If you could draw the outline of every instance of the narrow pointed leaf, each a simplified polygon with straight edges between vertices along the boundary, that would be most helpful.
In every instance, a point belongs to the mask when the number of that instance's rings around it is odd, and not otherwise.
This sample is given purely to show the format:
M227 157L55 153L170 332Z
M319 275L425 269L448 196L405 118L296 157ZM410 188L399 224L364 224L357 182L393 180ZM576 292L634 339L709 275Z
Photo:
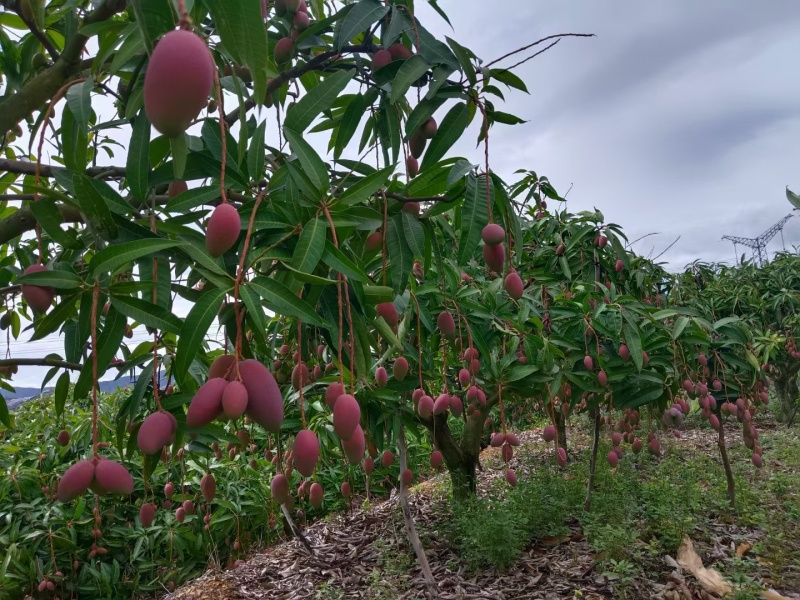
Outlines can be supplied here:
M435 164L444 157L447 151L455 144L465 131L469 123L469 109L465 103L458 103L449 111L438 128L437 133L430 143L428 148L425 153L421 168L422 171Z
M311 89L293 106L287 112L284 128L293 130L294 132L301 133L307 129L318 115L324 111L330 109L335 101L357 72L353 70L342 70L325 78L322 82Z
M267 305L277 313L286 316L301 318L305 323L322 327L328 326L314 308L307 302L300 298L284 285L274 279L259 275L248 284L251 289L258 293Z
M286 137L290 144L293 152L295 153L304 173L313 187L320 193L326 193L329 187L329 180L327 168L324 162L308 142L304 140L302 134L290 129L284 128Z
M113 271L117 268L129 262L175 246L185 245L180 241L158 238L160 239L144 239L111 246L107 247L96 254L91 261L89 270L91 275Z
M173 371L177 381L183 386L190 382L188 375L191 364L203 344L205 337L221 306L228 290L214 289L203 293L187 315L180 332Z
M117 296L111 298L111 305L124 315L147 326L171 333L179 334L183 324L181 320L166 309L151 302L137 298L133 296Z

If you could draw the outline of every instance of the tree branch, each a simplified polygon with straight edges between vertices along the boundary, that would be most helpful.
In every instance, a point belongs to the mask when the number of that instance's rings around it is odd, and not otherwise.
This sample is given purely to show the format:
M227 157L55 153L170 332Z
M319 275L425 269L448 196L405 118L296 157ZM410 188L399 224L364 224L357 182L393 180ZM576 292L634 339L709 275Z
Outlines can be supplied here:
M544 37L528 45L512 51L494 60L487 63L483 68L488 68L497 63L511 56L525 51L546 41L559 38L568 37L595 37L595 34L564 33L566 34L557 34Z
M40 31L35 21L27 19L22 10L15 9L15 11L22 21L28 27L31 32L40 42L50 55L55 62L59 59L59 54L58 52L44 32ZM17 8L19 7L19 3L17 3Z
M82 26L107 20L115 13L120 3L116 0L107 0L87 16L75 34L69 39L62 53L52 66L32 79L18 92L0 100L0 132L10 131L22 120L30 116L61 89L64 84L78 77L82 71L93 63L94 59L81 60L82 52L89 37L80 33Z
M0 171L4 171L24 175L35 175L36 166L34 162L0 158ZM125 168L112 166L88 167L85 172L88 176L93 177L102 176L103 179L120 179L125 177ZM40 164L40 177L48 178L53 177L53 166L48 164ZM3 116L0 116L1 121Z
M12 358L10 359L0 359L0 368L8 366L37 366L56 367L80 371L83 367L82 365L57 359L43 358Z
M386 192L385 196L403 203L418 202L441 202L448 203L456 201L459 197L450 198L443 196L419 197L409 197L394 193Z
M0 244L4 244L24 233L35 228L36 220L29 206L25 205L10 216L0 221ZM76 208L63 204L58 204L57 207L61 215L64 222L82 222L83 218L81 214Z
M293 79L297 78L310 71L320 69L325 62L338 54L346 53L369 52L373 52L378 49L372 44L365 45L344 46L340 52L329 51L319 55L302 65L297 65L283 72L268 83L266 95L270 95L285 83ZM239 117L239 108L238 106L223 118L228 126L232 126ZM245 101L245 111L255 108L256 102L252 97Z

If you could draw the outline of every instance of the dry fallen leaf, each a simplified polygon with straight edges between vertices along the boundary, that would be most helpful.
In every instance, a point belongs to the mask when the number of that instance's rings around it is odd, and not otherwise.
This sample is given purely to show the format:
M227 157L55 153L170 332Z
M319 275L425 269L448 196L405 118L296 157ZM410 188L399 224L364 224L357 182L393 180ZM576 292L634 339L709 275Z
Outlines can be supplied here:
M737 557L741 557L748 553L751 548L752 547L750 543L744 542L739 545L736 550L736 555Z
M701 558L697 554L690 538L685 537L678 551L677 558L678 564L685 570L692 574L706 591L719 595L729 594L732 590L731 585L725 581L719 572L713 569L708 569L703 566Z

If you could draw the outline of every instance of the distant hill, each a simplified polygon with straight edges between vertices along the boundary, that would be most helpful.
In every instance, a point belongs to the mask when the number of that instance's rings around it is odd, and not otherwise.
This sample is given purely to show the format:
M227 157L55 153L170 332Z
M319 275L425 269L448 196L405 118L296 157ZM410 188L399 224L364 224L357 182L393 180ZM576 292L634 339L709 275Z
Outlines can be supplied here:
M26 387L16 387L14 392L10 392L6 390L0 390L0 393L4 398L9 409L13 410L26 401L44 394L49 394L53 392L54 387L47 387L42 390L38 388ZM125 376L114 380L99 382L99 391L107 393L112 392L119 388L123 389L132 386L136 381L129 376ZM166 376L163 372L162 378Z

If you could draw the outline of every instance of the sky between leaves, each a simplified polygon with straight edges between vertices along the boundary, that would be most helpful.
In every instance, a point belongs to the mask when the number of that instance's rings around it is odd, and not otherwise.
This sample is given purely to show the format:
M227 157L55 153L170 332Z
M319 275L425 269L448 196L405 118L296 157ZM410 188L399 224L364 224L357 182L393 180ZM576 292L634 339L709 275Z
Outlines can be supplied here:
M514 169L525 168L547 175L563 195L569 188L568 206L571 211L599 208L608 220L622 224L630 240L656 232L633 246L638 253L656 256L681 237L661 258L670 270L679 270L693 260L733 262L733 244L721 240L722 234L755 237L792 210L783 193L786 185L800 192L800 92L793 62L800 53L800 9L795 0L772 0L766 4L742 0L677 0L647 4L636 0L549 2L518 2L508 11L490 10L484 0L439 0L452 22L452 29L422 0L416 0L419 19L438 38L448 34L488 61L547 35L559 33L594 33L594 39L566 38L549 51L514 70L528 85L530 96L509 89L504 110L529 121L519 126L496 125L490 133L491 167L512 182ZM26 346L24 333L12 346L12 354L59 351L62 342L56 337ZM480 162L483 151L475 146L478 122L451 152ZM14 381L21 386L38 385L47 369L23 368ZM785 247L800 243L800 218L793 218L784 228ZM327 139L321 134L310 134L309 139L322 154ZM110 119L114 109L95 98L94 108ZM124 155L115 147L116 157L107 163L124 164ZM189 307L179 302L174 311L184 317ZM112 136L125 145L130 131ZM771 252L782 247L780 234L770 246ZM511 59L498 66L509 66L518 61Z

